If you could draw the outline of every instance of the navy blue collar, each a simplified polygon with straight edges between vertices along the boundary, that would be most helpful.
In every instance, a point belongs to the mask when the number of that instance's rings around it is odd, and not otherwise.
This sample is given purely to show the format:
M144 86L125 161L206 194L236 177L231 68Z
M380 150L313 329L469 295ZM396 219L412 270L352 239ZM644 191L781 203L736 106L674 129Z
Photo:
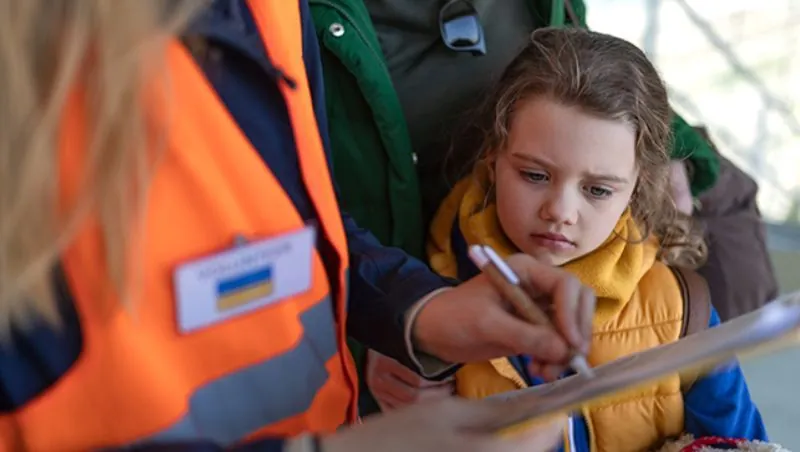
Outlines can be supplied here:
M255 61L259 62L262 69L276 80L285 81L290 87L295 88L295 82L280 69L272 63L259 33L258 27L245 0L215 0L203 13L191 23L185 35L190 36L197 36L216 43L224 45L230 49L234 50Z

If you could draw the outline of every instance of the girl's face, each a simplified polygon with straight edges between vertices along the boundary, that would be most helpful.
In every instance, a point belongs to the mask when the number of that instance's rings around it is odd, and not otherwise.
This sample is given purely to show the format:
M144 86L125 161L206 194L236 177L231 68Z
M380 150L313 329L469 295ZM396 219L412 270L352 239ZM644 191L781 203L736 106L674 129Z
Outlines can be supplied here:
M592 252L608 238L629 203L638 175L635 159L635 134L631 126L621 121L602 119L584 112L576 107L568 107L544 97L521 102L511 121L507 148L500 152L495 163L494 179L499 220L505 233L519 249L544 263L559 266Z

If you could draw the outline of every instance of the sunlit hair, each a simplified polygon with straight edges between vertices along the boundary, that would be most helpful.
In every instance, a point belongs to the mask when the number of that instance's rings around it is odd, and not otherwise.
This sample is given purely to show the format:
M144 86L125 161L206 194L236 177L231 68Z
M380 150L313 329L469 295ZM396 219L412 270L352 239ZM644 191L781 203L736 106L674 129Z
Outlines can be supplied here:
M164 69L164 50L169 37L181 31L197 11L206 5L202 0L0 0L0 183L0 339L5 338L12 327L23 327L36 317L58 323L52 276L60 255L73 238L78 224L92 211L96 212L102 234L107 267L115 285L122 285L126 244L135 218L142 206L151 159L146 150L158 134L145 116L142 99L146 79ZM84 185L79 202L73 206L59 205L59 133L67 97L78 85L85 89L87 148Z

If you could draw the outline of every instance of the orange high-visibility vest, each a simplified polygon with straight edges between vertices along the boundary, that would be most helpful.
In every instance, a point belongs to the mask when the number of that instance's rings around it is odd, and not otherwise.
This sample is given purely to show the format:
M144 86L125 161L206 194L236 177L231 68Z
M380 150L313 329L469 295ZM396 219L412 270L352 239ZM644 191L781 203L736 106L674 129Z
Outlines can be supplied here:
M114 293L97 288L108 279L97 218L92 215L61 258L81 325L84 348L71 369L54 386L19 410L0 419L0 450L83 450L153 442L204 439L227 445L268 436L290 436L305 432L329 433L356 418L356 374L346 346L344 333L348 259L346 239L315 117L303 61L300 9L296 0L250 1L249 5L273 62L298 83L295 89L281 86L293 127L304 184L320 218L316 233L325 235L339 254L338 285L331 285L319 254L314 250L310 265L311 285L308 291L186 334L178 331L173 275L177 266L230 248L238 235L261 240L300 230L305 226L288 195L238 127L186 49L176 39L168 45L167 54L171 99L165 151L154 171L142 229L136 230L140 273L132 310L125 309ZM75 203L85 166L86 142L85 101L77 89L65 110L59 152L61 205Z

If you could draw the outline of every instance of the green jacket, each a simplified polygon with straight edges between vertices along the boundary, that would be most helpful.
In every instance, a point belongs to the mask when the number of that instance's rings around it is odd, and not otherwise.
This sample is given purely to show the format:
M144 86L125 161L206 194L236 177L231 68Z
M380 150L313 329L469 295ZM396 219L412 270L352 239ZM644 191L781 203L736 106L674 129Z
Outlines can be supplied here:
M310 0L311 9L321 46L322 59L325 72L329 129L333 153L333 171L340 190L342 206L362 226L368 229L384 244L399 247L418 257L422 256L425 233L422 222L419 187L414 164L414 156L401 106L393 87L368 11L361 0ZM673 124L675 158L691 158L694 167L693 193L698 194L713 185L718 168L716 158L705 140L677 115ZM565 15L553 12L552 5L563 1L532 1L531 12L542 18L550 17L550 22L564 21ZM573 5L579 20L585 20L585 7L582 0L573 0Z
M340 191L342 209L351 214L359 225L369 230L384 244L401 248L412 255L422 258L426 233L423 223L420 190L415 165L415 157L401 105L395 90L367 9L362 0L309 0L318 38L325 75L325 84L330 136L333 156L333 172ZM674 122L675 140L674 158L691 158L694 165L692 189L696 194L713 185L718 165L716 158L707 143L677 115ZM532 0L530 8L538 23L561 25L569 21L563 5L564 0ZM572 4L581 26L585 26L585 6L582 0L572 0ZM350 344L360 368L363 353L357 344Z

